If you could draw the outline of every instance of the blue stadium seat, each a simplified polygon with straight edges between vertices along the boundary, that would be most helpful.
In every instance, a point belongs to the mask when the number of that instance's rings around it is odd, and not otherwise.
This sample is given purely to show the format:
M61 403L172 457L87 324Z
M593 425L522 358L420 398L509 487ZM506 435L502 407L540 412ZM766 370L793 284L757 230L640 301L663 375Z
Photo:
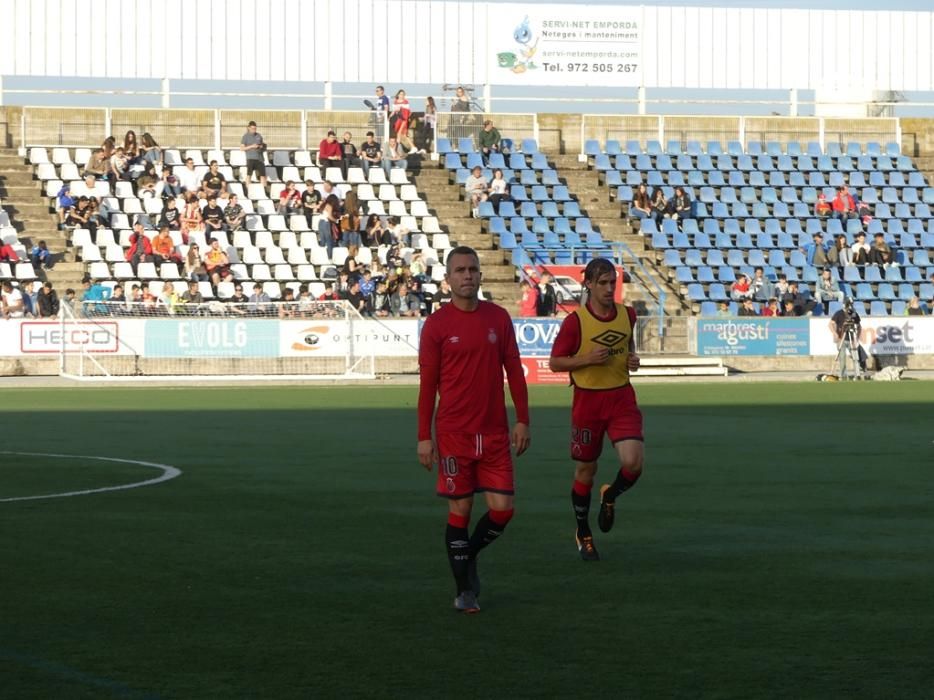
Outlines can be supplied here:
M521 246L527 249L534 249L542 246L538 238L537 234L531 231L526 230L521 232L521 237L519 241Z
M499 247L506 250L512 250L518 246L515 235L508 231L505 231L499 234Z
M651 244L652 248L658 250L667 249L671 247L668 237L662 233L657 231L651 234Z
M675 269L675 278L678 283L683 284L690 284L695 282L694 276L690 267L684 266L680 266Z
M495 216L495 212L492 203L488 201L483 201L478 204L478 214L480 218L487 218Z
M517 214L514 203L508 200L504 200L500 202L499 209L499 215L504 218L516 216Z
M704 154L697 157L697 169L704 172L714 171L715 169L711 155Z
M870 316L887 316L888 314L887 308L885 302L876 300L870 302L870 310L869 312Z
M501 235L508 231L506 227L505 220L501 215L490 219L488 223L488 229L491 234L497 234Z
M634 194L632 187L625 185L617 188L617 199L622 202L631 202L633 198Z
M456 170L461 168L462 166L461 156L457 153L447 153L444 158L444 167L449 170Z
M472 137L460 137L458 140L458 152L464 155L472 153L475 151Z
M718 268L717 277L718 282L726 284L731 284L736 281L736 275L732 266L722 266Z
M526 163L525 156L520 153L511 153L509 157L509 168L516 170L522 170L526 169Z
M549 165L546 156L542 153L538 152L534 152L532 155L531 167L535 170L544 170L549 169Z
M528 200L525 187L521 185L510 185L510 197L516 202L520 202Z
M552 231L548 220L543 217L535 217L532 221L531 229L534 233L543 234Z
M566 217L556 217L553 221L554 230L558 233L566 236L570 234L572 231L570 224L570 220Z
M736 242L735 244L737 248L745 249L749 249L753 248L753 240L751 235L744 232L739 232L736 237Z
M774 267L783 267L787 264L784 250L778 249L769 250L768 265Z
M521 149L523 153L530 154L534 154L538 152L538 146L536 140L531 138L523 138L521 142Z
M585 155L591 156L595 157L602 154L601 148L598 140L593 139L589 139L585 141L584 147L584 151Z
M898 285L898 290L897 294L898 298L906 301L911 299L915 294L913 285L909 283L902 283Z
M555 201L562 202L570 201L571 199L568 189L566 185L557 185L553 187L552 197Z
M520 217L511 217L509 224L509 228L515 235L521 235L529 231L524 218Z
M622 153L620 142L617 140L610 139L606 141L605 152L609 155L614 156Z
M725 301L729 298L726 289L722 283L710 283L708 290L708 297L715 301Z
M864 269L864 279L868 282L882 282L882 277L881 273L878 268L874 265L867 265Z
M627 140L626 145L626 152L630 155L635 155L639 154L643 152L640 144L638 140Z
M688 285L687 296L690 301L695 301L699 302L708 300L702 284L696 283Z
M560 232L556 230L556 233L563 233L564 237L564 245L567 247L579 247L583 244L578 233L574 231L568 230L564 232ZM678 252L676 251L666 251L669 252Z

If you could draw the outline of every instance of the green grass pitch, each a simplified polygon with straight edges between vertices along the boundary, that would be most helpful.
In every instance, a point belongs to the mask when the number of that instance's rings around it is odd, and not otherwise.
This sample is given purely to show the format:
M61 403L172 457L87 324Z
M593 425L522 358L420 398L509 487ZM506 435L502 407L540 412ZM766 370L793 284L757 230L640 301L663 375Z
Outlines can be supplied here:
M533 445L517 463L517 518L481 559L483 613L458 617L443 544L444 504L415 457L415 388L72 388L65 390L4 390L0 429L4 449L124 457L176 465L184 475L156 486L71 498L0 503L0 696L7 698L334 698L338 697L899 698L930 696L934 673L934 430L934 391L929 384L674 384L636 387L646 419L647 471L637 487L620 498L615 531L595 538L604 561L584 564L574 548L567 446L570 392L560 387L532 389ZM133 465L0 455L0 499L124 484L157 475ZM602 476L612 476L612 459L603 459Z

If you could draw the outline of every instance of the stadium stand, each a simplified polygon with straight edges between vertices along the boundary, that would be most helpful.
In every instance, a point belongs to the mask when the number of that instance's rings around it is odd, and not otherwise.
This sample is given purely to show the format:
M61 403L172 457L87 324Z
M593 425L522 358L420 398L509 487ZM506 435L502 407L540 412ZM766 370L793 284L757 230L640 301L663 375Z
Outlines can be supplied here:
M858 312L865 315L902 315L910 298L931 299L932 254L934 250L934 190L896 143L828 143L823 150L818 143L751 142L744 148L738 141L727 144L671 141L663 147L659 142L588 141L583 148L590 166L620 204L623 216L631 216L649 248L695 313L715 314L718 302L730 302L731 313L737 310L727 291L737 275L750 274L760 265L773 283L781 273L812 293L821 272L808 263L803 251L819 231L827 242L841 235L851 247L860 232L871 242L879 233L894 253L892 263L882 266L870 264L833 266L830 270L845 295L855 299ZM682 186L693 203L693 216L680 219L640 217L630 208L638 185L646 184L650 194L659 188L670 201L676 187ZM830 203L839 187L846 185L870 213L862 218L818 217L814 207L822 193ZM836 307L832 301L827 309L818 304L813 313L832 313Z

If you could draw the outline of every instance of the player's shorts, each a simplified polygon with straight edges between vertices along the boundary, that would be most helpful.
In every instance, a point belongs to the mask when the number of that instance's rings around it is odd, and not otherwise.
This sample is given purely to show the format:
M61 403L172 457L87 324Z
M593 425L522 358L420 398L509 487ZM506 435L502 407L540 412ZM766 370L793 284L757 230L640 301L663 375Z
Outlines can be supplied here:
M637 404L634 390L630 384L619 389L603 391L591 391L575 389L572 408L571 455L573 460L581 462L595 462L602 453L603 441L605 433L614 444L624 440L643 440L643 418Z
M249 159L246 161L247 175L248 178L255 174L257 178L266 176L264 160L260 159Z
M510 495L514 494L514 474L509 433L488 435L465 433L446 433L437 436L437 444L439 457L437 491L439 496L455 499L470 496L477 492L492 492Z

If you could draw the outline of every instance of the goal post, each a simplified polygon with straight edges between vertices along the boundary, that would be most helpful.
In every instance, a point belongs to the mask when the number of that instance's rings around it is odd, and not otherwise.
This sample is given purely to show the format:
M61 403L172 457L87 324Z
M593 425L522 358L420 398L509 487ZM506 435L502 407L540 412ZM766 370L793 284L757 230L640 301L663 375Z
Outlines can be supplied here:
M370 342L370 325L378 322L365 318L346 301L317 301L307 304L276 302L245 304L214 302L199 304L157 304L92 301L64 305L60 319L59 348L60 376L78 380L132 380L190 378L234 380L283 379L370 379L375 378L378 343Z

